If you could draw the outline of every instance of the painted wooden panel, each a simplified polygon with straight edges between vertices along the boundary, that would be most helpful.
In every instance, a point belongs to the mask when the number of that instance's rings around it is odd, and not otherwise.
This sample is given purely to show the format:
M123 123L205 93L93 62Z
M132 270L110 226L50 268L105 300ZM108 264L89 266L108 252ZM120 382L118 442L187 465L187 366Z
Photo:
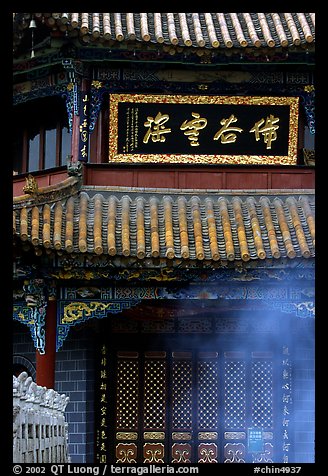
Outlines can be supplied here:
M133 186L134 174L133 170L110 170L87 168L86 179L86 183L91 185L110 186L118 185L119 186Z
M147 171L143 170L141 171L136 171L136 179L134 185L139 187L162 188L175 188L175 171Z
M292 171L283 169L275 170L271 168L260 169L242 168L214 168L174 168L170 167L160 168L154 168L148 167L147 170L143 167L112 167L87 165L86 184L93 185L111 185L137 187L208 189L272 189L315 188L315 170L297 168Z
M286 173L282 172L278 173L272 174L272 188L282 189L285 188L315 188L315 182L314 173Z
M201 189L289 189L296 188L315 189L315 171L310 169L280 170L263 169L259 170L241 169L208 170L196 169L154 169L134 168L130 167L118 168L107 167L102 165L92 166L86 165L84 185L113 186L135 187ZM34 175L40 187L57 184L68 178L66 170L62 170L42 174ZM13 196L24 195L23 188L26 184L25 175L13 179Z
M226 184L225 188L230 189L248 189L246 188L255 189L265 189L269 188L268 175L267 171L262 173L257 171L247 172L230 172L232 171L226 173Z
M194 188L205 189L207 188L220 189L224 188L224 174L213 171L208 172L194 171L196 172L178 172L178 188Z

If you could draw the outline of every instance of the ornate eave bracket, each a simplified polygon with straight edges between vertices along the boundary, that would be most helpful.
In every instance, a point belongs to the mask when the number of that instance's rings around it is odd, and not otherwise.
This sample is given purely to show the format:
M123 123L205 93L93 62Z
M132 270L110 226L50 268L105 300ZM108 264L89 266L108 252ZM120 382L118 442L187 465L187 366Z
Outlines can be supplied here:
M71 327L84 322L92 318L101 319L105 317L109 314L117 314L134 306L140 303L141 299L122 300L116 299L105 302L103 301L74 301L70 302L64 301L60 301L59 303L57 315L57 332L56 351L58 351L62 346L66 338Z
M16 302L13 307L13 319L29 327L31 334L31 335L35 348L37 348L37 339L36 337L34 316L31 307L29 307L23 302Z
M13 306L13 315L14 319L24 323L30 328L31 334L35 347L41 355L45 354L46 335L45 330L45 325L47 302L45 294L45 282L41 279L31 279L33 280L26 281L23 287L25 302Z
M311 134L315 134L315 89L313 85L307 85L305 86L304 87L304 91L302 95L301 96L303 100L303 105L305 112L309 129Z
M70 58L65 58L62 62L63 67L66 71L68 75L69 82L66 87L66 91L62 95L66 101L66 108L68 116L69 130L72 134L73 122L73 116L79 115L79 89L83 72L83 66L81 62L75 61Z
M101 108L104 94L106 90L103 86L103 82L95 80L91 82L90 95L89 118L89 133L92 133L95 127L96 122Z

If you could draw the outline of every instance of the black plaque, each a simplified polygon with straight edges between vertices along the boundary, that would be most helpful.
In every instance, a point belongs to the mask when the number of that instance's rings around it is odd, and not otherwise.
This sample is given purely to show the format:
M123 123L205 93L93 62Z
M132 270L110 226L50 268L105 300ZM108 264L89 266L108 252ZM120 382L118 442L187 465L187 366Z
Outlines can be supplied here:
M298 110L298 97L191 96L143 95L125 95L115 94L110 96L110 133L109 162L193 163L268 164L296 164L297 154Z

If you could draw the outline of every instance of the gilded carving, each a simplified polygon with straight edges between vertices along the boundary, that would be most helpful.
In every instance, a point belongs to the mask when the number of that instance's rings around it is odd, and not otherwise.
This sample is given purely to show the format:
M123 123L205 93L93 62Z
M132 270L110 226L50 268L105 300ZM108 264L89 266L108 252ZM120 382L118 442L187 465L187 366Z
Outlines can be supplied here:
M245 445L242 443L227 443L224 447L224 455L225 459L224 462L227 463L245 463Z
M117 440L137 440L138 438L138 434L135 432L117 432L116 435Z
M224 438L227 439L234 439L232 440L239 439L245 439L246 437L246 433L244 432L225 432L224 434Z
M191 445L187 443L174 443L172 446L172 463L190 463L191 451Z
M272 460L273 454L273 446L272 444L267 442L264 446L264 452L262 453L252 455L254 456L253 463L259 463L257 462L266 463L271 463L274 461Z
M66 324L71 323L82 318L83 316L90 317L93 312L100 310L102 311L108 309L112 303L106 303L97 301L99 302L91 302L87 303L83 302L74 302L67 304L64 308L64 316L61 323Z
M87 319L91 317L95 317L93 313L96 313L98 318L106 316L106 310L110 313L116 313L120 312L124 309L129 309L133 305L137 304L138 301L134 300L128 301L111 300L110 302L95 301L89 302L70 302L69 304L65 304L63 308L63 317L60 324L71 324L76 321L80 319Z
M198 439L201 440L216 440L218 437L218 433L216 432L199 432L198 435Z
M137 453L137 445L134 443L119 443L116 447L116 459L117 457L116 463L136 463Z
M91 86L97 89L99 89L103 86L102 82L97 80L93 80L91 84Z
M23 188L23 190L26 194L30 194L32 195L37 194L39 193L38 184L35 178L30 174L26 178L26 184Z
M144 432L144 439L157 440L164 440L165 438L165 433L163 432Z
M214 443L200 443L198 447L198 463L217 463L217 455L218 457L217 450L217 445Z
M143 446L144 463L164 463L164 445L161 443L145 443Z
M192 436L190 432L173 432L172 435L172 439L175 440L191 440L192 438Z

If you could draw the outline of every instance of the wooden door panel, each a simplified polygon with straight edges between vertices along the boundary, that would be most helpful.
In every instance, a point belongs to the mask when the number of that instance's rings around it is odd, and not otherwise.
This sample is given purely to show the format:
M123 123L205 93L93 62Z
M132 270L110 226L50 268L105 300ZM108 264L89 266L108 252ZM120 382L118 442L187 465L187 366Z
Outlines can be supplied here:
M191 349L164 350L162 347L155 351L129 350L109 353L108 358L112 363L108 374L115 375L114 389L106 397L111 403L108 407L114 416L111 421L115 429L115 444L112 449L108 441L107 451L110 459L117 463L157 464L162 463L218 463L269 462L274 461L275 432L273 383L274 379L274 352L235 351L215 349L207 352ZM250 445L250 436L257 432L261 435L260 446L256 447L254 440ZM253 429L255 433L248 433Z

